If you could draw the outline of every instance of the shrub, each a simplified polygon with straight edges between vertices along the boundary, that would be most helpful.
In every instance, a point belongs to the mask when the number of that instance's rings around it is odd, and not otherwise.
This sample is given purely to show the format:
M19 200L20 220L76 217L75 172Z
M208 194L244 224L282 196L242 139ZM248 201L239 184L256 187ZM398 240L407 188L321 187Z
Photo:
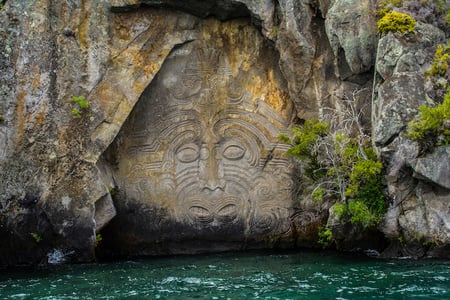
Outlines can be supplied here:
M415 33L414 28L417 22L410 16L408 14L397 12L392 11L385 14L378 22L378 33L386 33L391 31L394 32L399 32L404 34L409 33Z
M429 107L423 105L419 107L420 114L408 124L408 131L405 137L419 142L422 152L427 152L432 150L436 146L442 145L450 143L450 91L448 91L445 96L443 102L435 107Z
M320 122L317 120L307 120L301 127L294 127L291 133L292 138L285 135L280 135L280 141L293 145L286 153L289 156L294 157L306 162L305 171L306 175L313 180L317 180L324 176L326 169L321 168L318 156L319 154L317 147L317 142L329 133L329 125L325 122Z
M348 205L348 212L350 216L350 221L354 224L359 223L365 228L371 227L377 225L380 220L380 216L372 212L363 200L351 200Z
M362 140L362 144L358 144L358 138L352 138L344 133L331 133L327 122L312 121L306 121L304 125L293 129L291 133L294 137L280 136L281 140L286 143L291 143L292 147L288 150L287 154L304 162L305 166L305 175L312 180L313 189L311 196L314 201L320 201L326 197L340 201L334 207L337 217L344 222L360 223L364 228L375 226L381 220L386 208L385 200L383 192L383 164L378 161L372 148L361 145L368 142Z
M450 62L450 39L447 44L447 45L444 46L441 44L438 45L436 51L432 66L431 67L425 74L425 75L429 77L432 76L437 76L442 77L446 75Z
M312 191L311 195L312 201L319 201L326 200L334 202L333 211L338 220L342 224L351 223L360 225L364 229L377 226L382 219L387 208L384 194L383 167L371 145L370 136L363 127L360 119L363 113L363 109L357 109L358 95L362 90L355 90L350 98L344 95L342 106L338 112L330 107L330 113L327 117L328 122L321 122L317 120L310 120L292 130L289 135L280 135L280 140L285 143L291 144L291 148L287 151L287 155L299 160L303 163L304 175L303 179ZM336 242L332 234L332 228L321 226L318 233L320 245L328 246L332 241ZM307 191L308 187L303 190Z
M332 230L325 226L320 226L319 229L318 234L319 240L318 238L318 243L322 245L324 248L329 246L332 243L333 239Z

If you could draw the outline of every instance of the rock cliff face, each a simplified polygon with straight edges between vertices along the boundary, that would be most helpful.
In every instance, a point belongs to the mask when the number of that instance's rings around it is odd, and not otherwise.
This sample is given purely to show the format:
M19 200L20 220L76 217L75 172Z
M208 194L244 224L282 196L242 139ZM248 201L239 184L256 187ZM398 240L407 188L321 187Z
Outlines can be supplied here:
M364 111L363 122L373 132L374 140L387 167L388 194L391 198L389 211L377 234L392 241L385 255L447 256L450 239L449 149L443 146L427 156L419 157L417 145L405 139L402 134L408 121L416 115L418 105L428 101L423 74L432 61L436 45L445 41L445 33L433 26L420 23L413 38L389 33L378 40L376 29L376 0L232 0L184 1L120 0L26 1L7 1L0 15L0 265L36 264L55 261L55 256L67 261L92 261L98 255L147 255L277 247L317 247L318 226L327 222L330 203L316 203L303 193L299 181L301 170L296 162L283 156L288 146L278 142L278 134L307 119L326 118L330 112L342 109L344 100L358 90L357 106ZM382 250L385 244L366 235L345 244L345 250L370 247ZM81 96L90 106L84 109L71 100Z

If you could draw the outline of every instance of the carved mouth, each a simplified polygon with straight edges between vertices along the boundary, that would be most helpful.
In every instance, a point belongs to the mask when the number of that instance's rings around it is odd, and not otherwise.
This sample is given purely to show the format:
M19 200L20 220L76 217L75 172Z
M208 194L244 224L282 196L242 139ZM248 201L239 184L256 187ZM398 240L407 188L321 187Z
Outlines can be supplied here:
M238 198L233 196L229 196L220 198L212 199L200 197L197 196L186 199L187 212L190 219L197 222L204 223L210 223L216 220L221 222L232 221L236 219L240 213L244 213L241 210L241 206L242 200Z

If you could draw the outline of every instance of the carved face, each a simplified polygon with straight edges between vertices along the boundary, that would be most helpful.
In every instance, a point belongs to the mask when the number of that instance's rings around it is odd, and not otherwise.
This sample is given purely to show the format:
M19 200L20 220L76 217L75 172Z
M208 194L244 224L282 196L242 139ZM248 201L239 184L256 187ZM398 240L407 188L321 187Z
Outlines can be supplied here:
M189 224L200 231L204 229L234 227L244 231L259 233L282 232L287 230L292 197L291 165L284 155L286 145L278 144L278 134L286 128L291 113L290 106L269 70L246 71L229 63L226 53L220 50L207 48L204 44L194 42L171 53L158 75L142 96L117 140L117 145L124 153L120 158L116 176L128 200L166 208L174 222ZM255 76L261 72L266 75L262 78Z

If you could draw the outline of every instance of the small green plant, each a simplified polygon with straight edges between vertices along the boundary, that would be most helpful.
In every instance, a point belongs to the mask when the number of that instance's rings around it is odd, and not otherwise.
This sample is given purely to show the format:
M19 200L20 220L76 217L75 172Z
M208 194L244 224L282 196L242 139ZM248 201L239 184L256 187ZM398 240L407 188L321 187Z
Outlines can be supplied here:
M40 243L42 240L41 234L40 236L38 233L33 233L35 232L29 234L34 238L34 239L36 243Z
M96 235L95 246L98 246L101 242L103 239L101 234L99 233L97 234Z
M318 187L314 189L312 193L312 199L315 201L322 201L324 196L325 190L323 188L319 187Z
M279 26L275 26L277 25L273 26L273 35L275 38L278 34L279 30Z
M326 226L320 226L318 232L318 238L319 236L318 243L324 248L330 246L333 241L333 235L331 229L330 229Z
M0 115L0 125L3 124L4 124L5 120L3 116Z
M0 10L4 9L5 5L4 7L4 4L0 3Z
M391 31L394 32L399 32L404 34L409 33L415 33L415 29L416 21L412 17L407 14L393 11L392 11L385 14L378 22L378 32L383 34Z
M447 44L445 46L441 44L438 45L436 51L432 66L431 67L425 74L425 75L429 77L432 76L437 76L441 77L445 76L449 67L450 63L450 39Z
M72 115L76 118L81 118L83 111L87 110L90 106L90 102L85 99L84 97L80 96L78 97L72 97L72 102L74 106L71 111Z
M108 188L110 193L111 197L115 197L119 192L119 189L116 187L111 186Z
M443 102L435 107L429 107L423 105L419 107L420 114L408 124L408 129L406 137L410 139L418 142L421 148L422 152L430 152L435 146L446 145L450 143L450 91L448 91L445 96Z

